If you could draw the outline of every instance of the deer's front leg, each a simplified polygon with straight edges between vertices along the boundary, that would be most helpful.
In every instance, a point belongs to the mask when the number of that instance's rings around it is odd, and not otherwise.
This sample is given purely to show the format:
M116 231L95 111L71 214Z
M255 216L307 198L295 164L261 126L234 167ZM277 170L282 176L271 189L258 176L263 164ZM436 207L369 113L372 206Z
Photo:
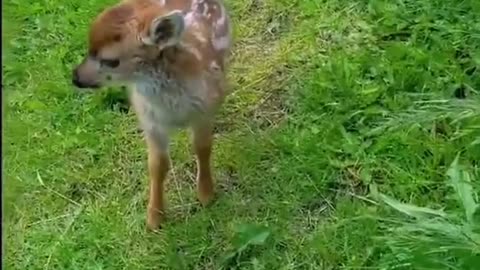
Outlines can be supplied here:
M147 212L147 226L151 231L159 228L164 218L165 203L164 196L164 185L170 166L170 160L166 141L166 137L162 137L147 135L146 137L148 149L148 160L149 182L149 200Z
M214 195L214 186L211 169L210 161L212 149L213 137L213 125L211 121L204 121L198 124L193 127L193 145L197 160L197 192L199 201L205 206L213 199Z

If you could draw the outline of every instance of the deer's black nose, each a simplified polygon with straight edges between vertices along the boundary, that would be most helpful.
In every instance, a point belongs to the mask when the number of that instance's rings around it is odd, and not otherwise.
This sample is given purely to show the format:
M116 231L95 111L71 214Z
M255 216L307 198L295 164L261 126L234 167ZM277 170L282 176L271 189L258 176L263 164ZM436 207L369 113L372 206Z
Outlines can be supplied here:
M72 73L72 84L79 88L98 88L99 86L99 84L94 83L90 83L83 81L79 78L78 71L76 68Z

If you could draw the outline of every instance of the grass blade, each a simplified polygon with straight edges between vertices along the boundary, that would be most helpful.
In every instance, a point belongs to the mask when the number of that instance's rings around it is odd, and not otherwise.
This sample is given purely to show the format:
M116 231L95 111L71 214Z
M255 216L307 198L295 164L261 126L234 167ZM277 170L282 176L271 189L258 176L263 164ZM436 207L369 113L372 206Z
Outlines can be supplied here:
M449 178L449 183L454 189L457 195L459 200L462 204L464 209L467 220L471 222L473 219L474 214L478 206L474 197L474 193L471 185L471 181L470 174L465 170L460 167L459 162L459 154L458 154L448 169L447 174Z
M387 204L394 209L407 215L412 217L419 218L429 216L446 217L446 213L445 213L441 210L436 210L424 207L421 207L410 204L403 203L396 200L388 196L383 194L379 194L379 197Z

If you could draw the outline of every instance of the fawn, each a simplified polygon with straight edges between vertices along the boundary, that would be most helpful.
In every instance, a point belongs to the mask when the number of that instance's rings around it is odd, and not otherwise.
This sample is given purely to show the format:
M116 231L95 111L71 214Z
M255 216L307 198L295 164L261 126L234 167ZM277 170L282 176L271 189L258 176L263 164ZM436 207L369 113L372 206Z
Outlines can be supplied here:
M212 149L214 114L223 102L226 95L226 61L230 53L232 38L230 19L222 0L125 0L101 12L93 22L90 29L88 55L73 71L72 83L79 88L97 88L114 83L129 86L130 100L143 130L148 150L149 190L149 201L147 211L147 228L154 230L160 227L164 217L164 183L171 164L168 151L169 134L179 128L191 128L193 134L192 139L197 162L197 190L198 198L202 205L207 205L214 197L214 184L210 162Z

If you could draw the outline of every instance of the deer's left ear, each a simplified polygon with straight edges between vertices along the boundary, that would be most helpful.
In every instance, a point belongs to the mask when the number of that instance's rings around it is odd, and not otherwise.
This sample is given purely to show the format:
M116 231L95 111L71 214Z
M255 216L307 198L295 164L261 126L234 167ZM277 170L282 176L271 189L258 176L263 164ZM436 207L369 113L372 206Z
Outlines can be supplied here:
M179 40L185 28L185 23L183 13L180 11L174 11L166 15L160 16L152 20L147 35L143 40L145 44L150 45L160 45L165 46L172 45L176 44Z

